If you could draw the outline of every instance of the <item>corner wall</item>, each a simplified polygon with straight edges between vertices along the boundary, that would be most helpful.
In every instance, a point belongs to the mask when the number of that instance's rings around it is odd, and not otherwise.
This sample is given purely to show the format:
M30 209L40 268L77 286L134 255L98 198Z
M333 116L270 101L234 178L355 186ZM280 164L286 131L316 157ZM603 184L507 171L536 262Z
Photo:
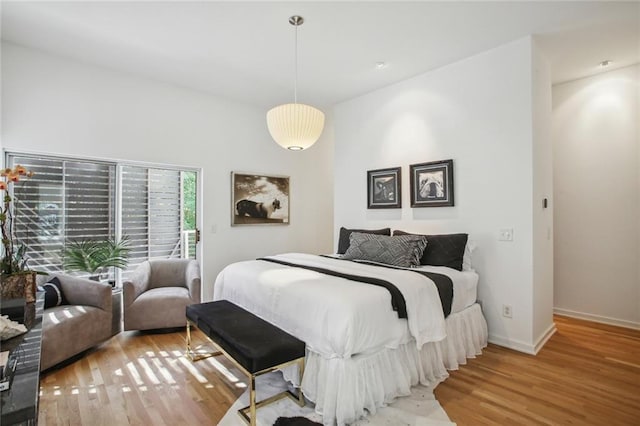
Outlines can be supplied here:
M337 105L335 109L335 226L376 228L383 227L426 233L468 232L478 246L472 262L480 277L478 298L482 300L484 313L488 321L491 341L529 353L535 353L533 291L533 191L534 181L532 96L535 89L532 84L533 44L532 38L525 38ZM449 159L454 159L455 207L410 208L409 164ZM368 210L366 202L366 170L402 166L402 209ZM513 228L514 242L497 241L501 228ZM502 317L502 305L512 306L513 319ZM544 320L545 328L553 323L549 314ZM550 306L541 312L552 311Z
M552 126L552 101L550 68L543 54L534 41L532 53L532 128L533 142L532 146L534 175L532 200L533 232L533 338L536 353L556 331L555 325L552 321L553 316L554 272L553 231L554 227L553 216L553 154L551 130Z
M280 252L299 251L314 253L328 253L332 246L333 133L330 115L322 137L318 143L305 152L289 152L277 146L268 133L264 109L218 98L211 95L85 64L8 43L2 43L2 147L7 150L136 161L201 168L203 183L200 214L202 222L203 266L203 297L208 300L212 295L212 286L218 272L228 263ZM291 176L291 224L286 226L230 227L230 171L241 171Z
M555 195L555 311L561 314L640 329L640 83L640 64L553 86L553 120Z

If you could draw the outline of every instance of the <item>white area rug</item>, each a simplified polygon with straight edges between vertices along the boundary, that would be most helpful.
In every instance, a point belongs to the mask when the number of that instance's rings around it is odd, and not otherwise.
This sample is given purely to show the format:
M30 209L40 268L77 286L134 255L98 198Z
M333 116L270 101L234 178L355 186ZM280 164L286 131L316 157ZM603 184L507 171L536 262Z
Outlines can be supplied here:
M352 424L356 426L366 425L375 426L383 425L388 426L456 426L450 420L434 396L432 388L421 386L414 386L410 396L397 398L392 404L379 409L374 415L370 415ZM316 422L322 423L322 417L315 413L312 405L300 407L289 398L285 398L257 410L257 426L272 426L278 417L287 417L302 416ZM288 387L280 372L274 372L259 377L256 384L258 401L280 392ZM237 410L248 405L248 389L232 406L218 424L220 426L246 426L238 414Z

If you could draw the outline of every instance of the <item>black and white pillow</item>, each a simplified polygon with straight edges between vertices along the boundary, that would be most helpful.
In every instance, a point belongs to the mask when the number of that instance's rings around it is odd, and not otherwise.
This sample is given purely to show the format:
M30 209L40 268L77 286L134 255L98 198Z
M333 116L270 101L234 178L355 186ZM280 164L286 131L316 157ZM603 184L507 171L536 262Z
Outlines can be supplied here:
M41 286L41 291L45 292L44 310L56 306L64 305L68 304L64 296L61 283L57 277L54 277L46 283Z
M389 236L383 235L352 232L350 236L350 243L349 247L342 258L350 260L362 260L402 267L414 267L420 265L420 260L427 244L427 240L425 236L417 235Z
M344 254L350 246L350 235L354 232L372 234L391 236L391 228L384 228L375 230L359 229L348 229L341 226L339 237L338 247L337 254Z
M468 238L468 234L462 233L456 234L422 235L427 238L428 244L420 261L421 265L446 266L461 271L463 270L463 261ZM393 236L408 235L420 235L418 234L412 234L398 230L394 230Z

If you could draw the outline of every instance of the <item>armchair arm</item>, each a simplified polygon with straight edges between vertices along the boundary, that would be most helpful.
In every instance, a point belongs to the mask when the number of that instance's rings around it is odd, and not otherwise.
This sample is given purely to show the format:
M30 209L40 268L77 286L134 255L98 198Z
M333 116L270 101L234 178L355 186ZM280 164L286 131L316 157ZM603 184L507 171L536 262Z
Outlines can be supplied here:
M111 313L112 307L112 291L110 285L87 279L62 274L56 276L60 281L63 293L68 302L73 305L83 305L96 307Z
M141 264L138 267L134 272L130 279L123 281L123 302L125 307L131 305L139 295L148 290L149 288L151 272L150 263L146 261Z
M185 275L185 280L190 296L191 300L195 303L201 303L201 280L199 264L197 261L190 261L186 268Z

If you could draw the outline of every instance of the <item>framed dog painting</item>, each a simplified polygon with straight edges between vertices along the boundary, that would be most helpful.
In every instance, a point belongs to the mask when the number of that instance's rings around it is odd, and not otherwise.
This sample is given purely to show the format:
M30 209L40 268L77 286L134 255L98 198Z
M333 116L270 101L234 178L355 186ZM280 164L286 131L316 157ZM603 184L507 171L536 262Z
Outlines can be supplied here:
M231 225L289 225L289 208L290 180L289 176L279 176L249 173L231 172L231 197Z
M410 175L411 207L433 207L454 206L453 160L446 160L410 165Z

